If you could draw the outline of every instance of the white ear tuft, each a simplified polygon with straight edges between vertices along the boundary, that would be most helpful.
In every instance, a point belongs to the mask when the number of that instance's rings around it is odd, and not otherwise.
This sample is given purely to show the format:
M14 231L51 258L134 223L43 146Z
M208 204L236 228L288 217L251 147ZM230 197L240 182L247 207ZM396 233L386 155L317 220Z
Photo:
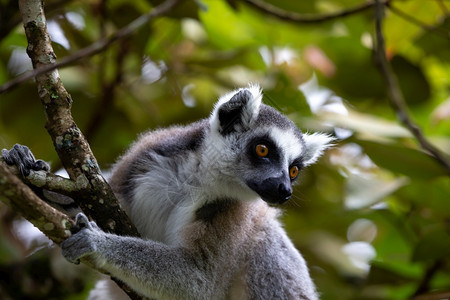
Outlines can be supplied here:
M303 136L305 143L306 150L305 151L303 160L304 166L310 165L316 162L326 149L334 145L332 143L335 139L328 135L320 133L314 133L312 134L304 133Z
M252 124L258 115L262 99L262 94L259 85L250 84L249 87L236 90L221 97L215 106L210 119L211 130L226 134L237 131L243 131L251 127Z

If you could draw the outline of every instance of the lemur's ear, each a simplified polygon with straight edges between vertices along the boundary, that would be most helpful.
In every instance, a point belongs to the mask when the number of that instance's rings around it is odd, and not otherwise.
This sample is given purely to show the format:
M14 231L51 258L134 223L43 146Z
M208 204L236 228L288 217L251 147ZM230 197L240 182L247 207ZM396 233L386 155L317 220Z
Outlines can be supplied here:
M260 104L261 104L262 96L259 86L250 86L250 87L237 90L220 98L213 111L210 120L212 129L217 131L223 135L226 135L233 132L241 132L247 130L258 116Z
M314 134L303 133L303 138L305 142L305 146L306 148L304 152L303 161L304 166L308 166L316 162L318 158L322 155L325 150L333 145L334 138L328 135L320 133L312 133Z

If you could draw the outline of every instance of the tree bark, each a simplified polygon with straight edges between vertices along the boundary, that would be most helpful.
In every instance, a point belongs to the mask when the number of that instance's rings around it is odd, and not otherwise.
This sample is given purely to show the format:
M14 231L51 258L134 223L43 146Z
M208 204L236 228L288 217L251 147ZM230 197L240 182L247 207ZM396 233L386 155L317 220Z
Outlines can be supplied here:
M0 199L13 209L13 210L21 213L23 217L29 221L54 242L59 244L71 235L70 230L75 223L69 217L55 209L42 200L25 184L16 176L11 172L4 162L0 162L0 194L3 195Z
M120 207L110 187L102 175L100 169L87 141L71 116L71 110L72 100L70 95L65 89L56 69L49 72L36 76L36 81L40 98L46 114L46 128L52 139L54 146L63 165L76 185L85 188L79 189L74 199L86 215L95 220L102 229L122 235L138 236L137 230ZM47 29L43 6L40 0L29 1L25 0L20 0L19 5L28 42L27 52L32 61L34 70L55 63L56 58Z
M32 62L39 96L46 114L46 122L45 127L51 137L55 150L71 179L66 179L44 171L33 172L23 180L28 184L60 193L71 197L88 217L96 221L101 228L109 232L113 232L120 235L139 236L137 230L120 206L112 190L102 175L100 169L88 143L73 119L71 113L72 99L69 93L64 88L57 69L56 56L51 45L51 41L47 29L42 0L19 0L19 7L28 42L27 52ZM39 198L19 177L18 171L13 167L7 166L0 158L0 199L22 215L58 245L69 236L74 223L69 217L58 211ZM181 0L168 0L147 14L140 17L107 39L102 39L100 43L96 43L83 52L78 53L77 60L82 53L85 57L99 52L118 39L126 37L155 17L170 11ZM117 284L133 299L143 299L123 284Z

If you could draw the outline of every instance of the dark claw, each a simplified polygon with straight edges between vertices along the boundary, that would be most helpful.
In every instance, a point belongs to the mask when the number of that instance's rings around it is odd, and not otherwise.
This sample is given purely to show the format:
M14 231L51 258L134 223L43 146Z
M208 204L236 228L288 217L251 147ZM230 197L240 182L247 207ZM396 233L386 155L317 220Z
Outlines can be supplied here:
M32 167L32 169L36 171L43 170L48 172L50 169L49 165L44 161L39 159L40 160L36 160L36 161Z
M85 228L90 228L90 224L89 220L86 215L85 215L82 213L78 213L75 218L75 225L72 229L72 234L74 234Z
M29 175L31 170L37 171L42 170L49 171L50 169L49 165L45 162L41 160L36 160L32 152L27 146L16 144L11 150L3 149L1 152L3 158L8 165L16 165L19 169L22 175L25 177Z
M80 225L81 226L85 227L89 224L89 220L87 216L86 215L82 213L78 213L76 217L76 223Z
M90 255L94 254L97 250L97 243L101 243L102 236L103 232L96 226L95 222L90 222L86 215L79 213L76 217L76 226L74 226L79 228L79 232L74 233L67 239L61 243L61 247L63 256L68 260L76 264L79 263L80 258Z

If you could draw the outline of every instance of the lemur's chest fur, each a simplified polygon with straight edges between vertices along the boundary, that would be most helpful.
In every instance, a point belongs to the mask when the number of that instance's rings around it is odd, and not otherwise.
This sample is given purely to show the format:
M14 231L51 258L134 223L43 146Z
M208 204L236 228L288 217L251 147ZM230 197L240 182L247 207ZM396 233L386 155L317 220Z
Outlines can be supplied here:
M262 95L259 86L250 86L220 97L209 118L186 126L176 126L145 133L118 161L114 168L110 183L119 200L142 236L143 240L108 236L108 240L117 240L117 248L105 247L107 254L116 251L107 259L102 257L116 276L122 277L144 295L164 299L316 299L315 290L303 258L288 238L277 217L280 211L269 205L285 203L293 193L292 185L302 168L314 163L331 140L328 136L303 134L294 123L274 109L261 103ZM136 256L136 265L127 259L115 261L116 252L127 257Z

